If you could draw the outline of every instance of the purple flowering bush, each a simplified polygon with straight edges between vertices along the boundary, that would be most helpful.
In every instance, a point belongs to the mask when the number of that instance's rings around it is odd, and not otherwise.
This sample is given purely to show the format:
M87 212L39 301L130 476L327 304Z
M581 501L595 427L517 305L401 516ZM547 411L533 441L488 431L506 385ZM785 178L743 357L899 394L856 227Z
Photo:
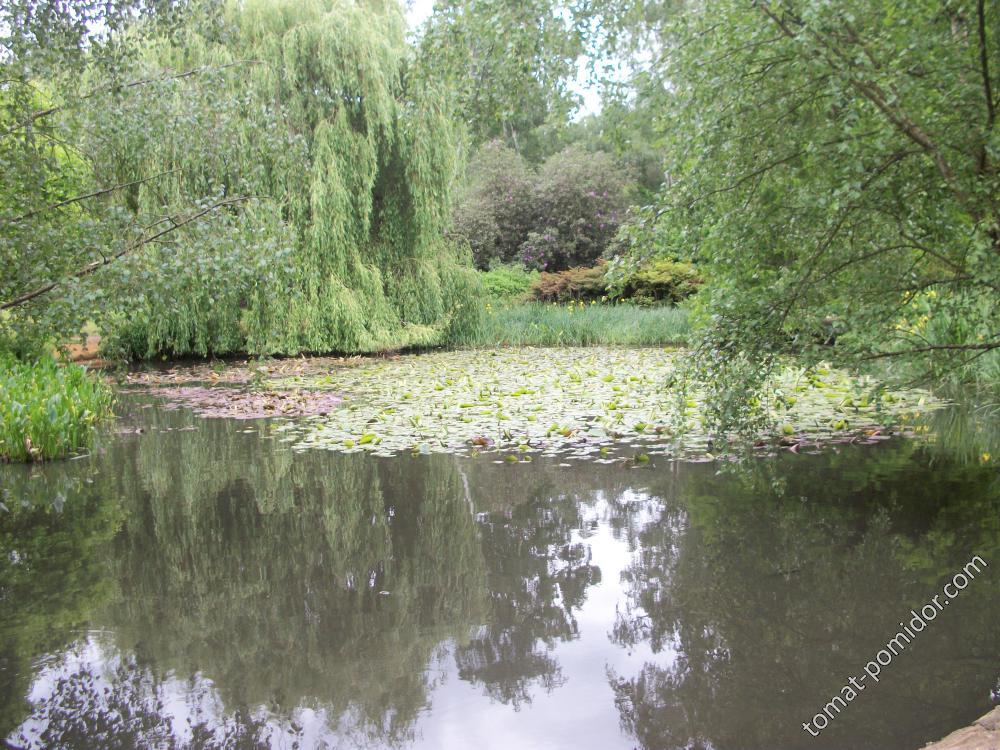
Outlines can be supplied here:
M469 161L466 186L459 194L453 216L453 235L468 242L471 247L474 265L481 270L488 270L491 266L519 261L519 247L533 227L532 205L535 174L520 155L499 141L492 141L481 146Z
M497 141L483 145L470 161L467 187L458 200L455 211L453 233L469 242L477 269L486 269L494 265L515 262L533 270L558 271L573 267L591 265L601 257L614 238L626 211L628 177L608 153L572 146L550 157L535 171L517 153Z
M529 232L520 246L520 258L525 267L548 271L559 271L574 267L592 265L602 256L614 238L627 208L627 177L609 154L599 151L590 152L581 147L572 146L549 158L540 168L535 181L533 207L536 228Z

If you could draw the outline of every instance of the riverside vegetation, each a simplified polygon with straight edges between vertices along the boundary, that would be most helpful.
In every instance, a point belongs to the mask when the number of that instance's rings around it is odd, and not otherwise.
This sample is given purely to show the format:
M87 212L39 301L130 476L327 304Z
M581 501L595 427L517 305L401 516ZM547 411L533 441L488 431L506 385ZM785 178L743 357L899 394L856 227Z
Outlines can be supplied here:
M985 713L1000 696L1000 578L987 572L822 737L807 737L800 724L967 559L1000 560L1000 128L1000 4L954 0L521 0L5 0L0 3L0 724L0 745L21 748L394 748L565 746L619 750L708 747L724 750L912 750ZM83 350L100 356L91 369L71 361Z
M237 354L370 353L446 346L687 343L692 349L692 379L707 383L708 428L722 435L763 426L771 372L789 357L807 367L826 361L894 381L973 383L989 394L999 380L993 301L998 281L991 140L993 74L989 7L945 25L934 13L915 16L913 29L883 36L877 24L837 41L826 29L855 15L846 0L811 18L783 8L749 12L726 0L713 9L654 4L638 16L614 1L568 10L544 2L515 12L485 0L471 0L434 11L412 41L397 5L331 1L169 2L161 9L128 0L80 3L53 11L19 0L3 10L0 152L7 176L0 194L0 348L27 362L73 338L86 324L100 330L105 356L124 360ZM574 122L567 78L580 56L628 59L632 77L608 90L603 113ZM955 90L960 107L923 106L934 97L906 76L913 69L934 70L934 90ZM783 63L747 84L736 71L752 70L771 49ZM573 306L517 305L514 291L528 277L527 298ZM761 116L726 119L724 107ZM495 36L502 17L518 33ZM828 117L830 98L849 118ZM968 121L986 121L984 132L967 130ZM657 55L636 54L651 39ZM792 122L777 138L772 122ZM887 0L871 18L894 12ZM740 63L705 66L712 57ZM956 144L947 159L939 143ZM976 82L962 71L978 65Z

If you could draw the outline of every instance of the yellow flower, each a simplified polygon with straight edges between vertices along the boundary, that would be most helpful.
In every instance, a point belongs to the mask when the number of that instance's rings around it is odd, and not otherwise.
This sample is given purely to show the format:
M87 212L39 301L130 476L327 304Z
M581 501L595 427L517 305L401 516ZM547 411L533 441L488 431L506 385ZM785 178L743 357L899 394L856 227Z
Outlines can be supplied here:
M988 463L991 459L991 455L989 452L986 452L982 453L980 458L983 463Z

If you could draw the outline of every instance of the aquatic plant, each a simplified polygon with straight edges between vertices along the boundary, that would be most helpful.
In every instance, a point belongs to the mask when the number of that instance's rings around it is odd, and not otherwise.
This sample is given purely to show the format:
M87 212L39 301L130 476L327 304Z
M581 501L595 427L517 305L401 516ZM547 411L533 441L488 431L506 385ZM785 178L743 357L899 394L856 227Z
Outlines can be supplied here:
M85 367L71 364L64 365L47 356L29 363L0 355L0 459L11 461L33 461L63 457L90 445L96 424L110 415L112 396L110 388L101 380L89 373Z
M686 310L666 307L643 308L631 305L607 305L578 302L563 304L530 303L504 306L491 303L485 304L477 325L469 330L453 337L452 345L464 347L526 346L548 347L601 345L606 346L654 346L686 344L689 340L691 329Z
M643 464L651 454L703 459L730 450L725 443L715 442L707 427L705 399L707 390L701 383L678 383L683 352L650 348L575 348L545 349L525 348L446 352L343 364L332 367L329 372L271 380L272 387L330 389L342 395L343 404L323 417L288 422L276 428L296 450L319 449L392 455L402 452L495 453L496 460L519 461L532 452L604 461L626 459ZM760 449L771 450L780 445L794 452L814 450L829 441L877 442L940 403L924 391L888 391L875 381L836 370L787 367L772 378L766 408L771 431L760 435Z

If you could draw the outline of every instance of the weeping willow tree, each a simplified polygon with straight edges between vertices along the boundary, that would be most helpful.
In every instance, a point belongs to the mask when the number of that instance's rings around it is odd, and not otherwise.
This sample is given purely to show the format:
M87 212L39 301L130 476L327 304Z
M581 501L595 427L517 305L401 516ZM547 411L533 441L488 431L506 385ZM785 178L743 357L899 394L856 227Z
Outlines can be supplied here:
M118 110L143 116L143 129L123 129L94 106L83 128L97 157L95 171L119 182L137 173L160 175L118 193L126 209L144 216L201 196L204 206L231 200L207 220L187 224L114 268L123 303L107 331L127 355L246 352L284 354L312 351L364 352L438 343L474 323L474 277L463 256L442 238L458 156L457 134L442 97L429 84L407 82L408 51L402 14L394 2L376 6L335 0L250 0L230 3L208 23L191 22L168 38L143 36L142 84L107 89Z

